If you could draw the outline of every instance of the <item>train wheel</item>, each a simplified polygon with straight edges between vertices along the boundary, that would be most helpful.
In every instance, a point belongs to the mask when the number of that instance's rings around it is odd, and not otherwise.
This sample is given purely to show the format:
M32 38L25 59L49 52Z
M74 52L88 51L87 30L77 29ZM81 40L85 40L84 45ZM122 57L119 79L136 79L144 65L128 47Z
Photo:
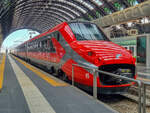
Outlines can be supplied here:
M66 74L64 73L63 72L62 79L62 80L67 81L68 81L68 78Z
M60 69L59 68L58 73L59 78L63 80L63 81L67 81L68 79L67 75Z
M27 59L27 62L30 63L31 62L30 59Z
M55 72L55 71L54 67L50 67L52 68L48 69L50 74L56 73Z

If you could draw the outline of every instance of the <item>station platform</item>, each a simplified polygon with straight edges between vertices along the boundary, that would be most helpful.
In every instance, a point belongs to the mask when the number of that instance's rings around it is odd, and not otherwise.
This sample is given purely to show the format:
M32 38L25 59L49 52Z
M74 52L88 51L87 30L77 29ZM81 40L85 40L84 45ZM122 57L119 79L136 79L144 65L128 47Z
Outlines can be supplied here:
M56 78L29 64L17 58L10 55L7 55L3 57L1 55L0 66L0 85L1 89L0 94L0 113L117 113L119 112L115 111L103 103L99 101L88 95L82 91Z

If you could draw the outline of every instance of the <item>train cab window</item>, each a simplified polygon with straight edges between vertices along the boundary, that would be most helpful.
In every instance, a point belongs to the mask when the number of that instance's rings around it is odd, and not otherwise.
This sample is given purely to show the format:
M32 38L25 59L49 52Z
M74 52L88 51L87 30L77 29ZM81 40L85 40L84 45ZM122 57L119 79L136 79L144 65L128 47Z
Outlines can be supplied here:
M104 40L109 41L109 40L104 34L102 30L100 29L94 24L86 22L79 22L77 23L73 22L75 23L70 23L69 25L72 30L72 32L73 32L75 36L78 41L87 40Z

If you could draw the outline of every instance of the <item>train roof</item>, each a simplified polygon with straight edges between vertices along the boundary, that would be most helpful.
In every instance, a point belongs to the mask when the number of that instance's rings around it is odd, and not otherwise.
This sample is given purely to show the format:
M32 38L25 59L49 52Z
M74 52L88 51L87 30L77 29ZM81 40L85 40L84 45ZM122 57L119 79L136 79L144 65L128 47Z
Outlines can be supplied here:
M24 45L26 43L39 38L42 36L47 35L45 34L50 33L59 29L60 27L61 26L62 26L66 23L68 22L63 22L57 25L51 29L49 29L49 30L38 35L33 38L26 41L18 46L18 47Z
M26 43L39 38L42 36L47 35L45 34L50 33L57 30L61 28L61 26L72 23L89 23L94 24L94 23L90 21L80 20L70 20L72 21L63 22L57 25L51 29L50 29L47 31L38 35L33 38L26 41L18 46L16 47L19 47L25 44Z
M85 20L70 20L72 21L67 21L68 25L70 23L90 23L95 24L93 22Z

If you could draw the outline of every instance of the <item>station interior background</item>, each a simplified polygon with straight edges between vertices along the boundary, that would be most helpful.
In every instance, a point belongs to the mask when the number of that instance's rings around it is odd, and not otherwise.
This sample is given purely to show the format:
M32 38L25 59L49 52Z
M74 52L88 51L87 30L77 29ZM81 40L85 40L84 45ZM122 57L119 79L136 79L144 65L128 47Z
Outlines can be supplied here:
M0 20L1 42L12 33L18 30L23 29L29 29L28 36L27 34L26 39L29 39L34 31L41 33L55 26L63 21L77 20L83 20L96 22L101 27L102 27L110 39L114 42L122 46L131 51L133 56L137 59L137 63L145 65L149 67L150 63L148 61L149 56L147 52L149 50L148 41L150 30L150 17L144 13L142 16L138 15L138 16L133 18L133 15L125 15L130 17L129 19L120 21L118 18L118 22L103 22L104 18L110 16L115 16L116 13L122 12L127 9L131 8L131 10L141 4L145 2L149 3L148 0L87 0L89 1L79 0L68 1L66 0L37 0L39 1L33 0L2 0L0 3ZM1 50L4 50L9 47L5 46L11 42L5 42L6 40L3 42L8 43L3 45ZM15 45L20 44L15 42L10 46L15 48ZM20 33L20 37L24 37L24 35ZM116 17L120 17L117 14ZM15 36L13 40L16 40Z
M97 71L92 67L92 71L87 71L93 74L92 78L90 78L88 73L84 74L86 79L91 79L93 94L94 99L93 100L95 104L91 104L87 99L80 95L81 93L79 90L79 97L76 97L77 93L74 93L75 89L71 90L69 89L74 88L74 75L76 75L74 69L73 64L67 66L72 70L71 80L72 86L64 86L63 78L65 79L67 78L66 73L59 69L54 69L52 63L47 60L50 65L44 66L44 70L41 70L41 68L32 68L34 62L29 59L25 59L31 64L27 65L16 57L11 58L10 55L5 54L1 54L2 53L8 53L14 50L18 49L14 48L21 44L39 34L47 31L59 24L66 21L78 20L83 21L89 21L96 24L103 29L105 33L111 41L127 49L134 57L125 57L129 59L131 58L133 64L136 58L136 64L132 69L135 71L128 70L129 67L121 67L117 64L116 68L109 68L105 63L106 68L112 70L111 73L106 76L106 81L113 80L118 82L116 87L117 87L121 90L124 86L128 88L127 84L121 84L125 81L122 77L126 77L125 82L129 84L128 79L133 85L135 81L137 84L130 88L130 90L127 95L122 95L118 94L122 97L121 98L117 95L115 96L112 94L107 96L106 101L107 105L113 107L112 113L114 110L121 111L121 113L125 113L129 112L134 113L146 113L146 110L150 113L150 108L149 110L150 102L150 58L150 0L0 0L0 60L0 71L0 75L5 75L4 82L4 86L2 87L3 84L3 76L0 76L0 92L2 96L0 94L0 105L5 106L8 111L14 110L14 107L11 108L11 104L13 106L17 105L15 113L23 113L17 110L19 109L22 111L27 108L24 107L23 101L18 102L18 104L16 100L21 100L23 95L19 97L18 91L21 90L21 89L15 77L31 77L33 81L37 84L37 87L41 87L41 91L45 92L47 100L51 100L49 102L62 108L66 112L66 106L65 102L69 101L70 111L74 112L78 111L83 113L82 109L89 112L83 112L85 113L92 112L89 110L96 110L93 113L99 112L98 109L102 110L106 107L100 107L96 105L102 104L96 100L97 97L99 101L104 99L104 96L97 96L97 77L104 77L108 74L99 73L100 67L97 67ZM21 80L24 81L23 85L28 86L27 88L31 98L33 94L38 94L34 91L30 93L30 84L24 83L27 81L23 79ZM49 81L55 81L56 78L56 84L60 81L61 86L58 85L59 88L53 87ZM137 75L130 81L129 74ZM33 108L36 110L40 109L40 105ZM122 54L115 53L116 49L112 51L116 54L113 55L122 55ZM117 75L119 71L120 78L112 75ZM41 104L38 99L41 99L37 96L37 103ZM45 82L48 78L52 78L52 80ZM58 99L58 105L53 100ZM43 108L50 108L43 104ZM113 84L111 89L116 90ZM24 48L29 47L28 42ZM112 98L114 102L111 103L110 98ZM39 78L37 79L34 75L38 75ZM67 93L74 97L73 98L68 95L66 96ZM86 64L84 61L80 63ZM86 100L84 104L83 98ZM77 107L73 105L76 105L72 102L76 103ZM120 60L115 56L115 59ZM101 64L101 59L98 58L100 62ZM125 65L129 65L126 63L122 64ZM95 103L95 99L98 103L98 104ZM31 106L33 101L31 99ZM6 57L6 64L5 61L5 55ZM109 67L115 66L114 64ZM119 84L123 85L118 87ZM62 110L62 109L54 109L57 110ZM34 44L30 46L32 48ZM42 72L40 71L44 72L44 77ZM50 73L53 73L51 77ZM51 86L49 88L49 82ZM66 98L63 98L65 94ZM44 71L46 68L47 72ZM26 52L28 55L28 50ZM42 57L39 55L40 59ZM113 61L115 62L115 60L111 59ZM3 92L1 89L3 87ZM121 100L115 100L117 99L121 99ZM109 89L109 86L106 87ZM36 56L38 56L36 52ZM17 83L17 85L13 85ZM58 94L58 90L60 91ZM122 98L123 96L126 98ZM59 113L63 113L62 111Z

